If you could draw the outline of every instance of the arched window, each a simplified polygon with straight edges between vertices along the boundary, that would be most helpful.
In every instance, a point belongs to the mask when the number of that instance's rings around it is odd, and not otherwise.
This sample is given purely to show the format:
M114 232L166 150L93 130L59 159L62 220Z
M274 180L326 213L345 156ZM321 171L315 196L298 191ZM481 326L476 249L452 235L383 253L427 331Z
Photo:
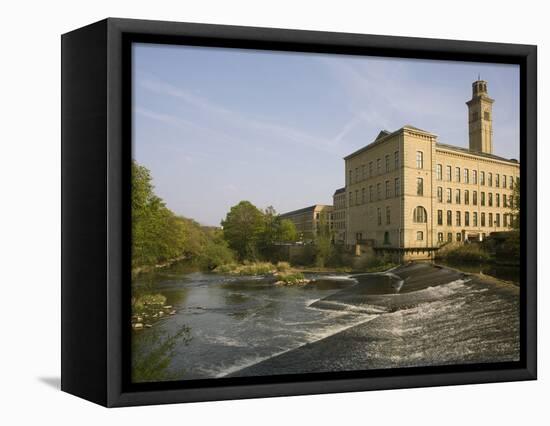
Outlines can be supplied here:
M417 223L426 223L427 221L427 214L425 208L421 206L417 206L414 210L413 217L413 221Z

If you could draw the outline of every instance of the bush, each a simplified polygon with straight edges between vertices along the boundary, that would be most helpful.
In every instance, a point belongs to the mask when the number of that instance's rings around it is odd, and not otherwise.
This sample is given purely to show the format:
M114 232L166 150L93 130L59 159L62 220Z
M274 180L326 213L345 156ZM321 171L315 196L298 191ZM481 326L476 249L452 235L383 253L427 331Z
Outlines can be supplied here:
M490 260L490 255L477 244L465 244L460 246L454 247L447 250L442 251L438 252L436 258L439 259L443 259L450 262L461 263L461 262L472 263L477 263L486 262Z
M218 273L235 275L248 276L265 275L270 274L276 271L276 267L272 264L268 262L248 262L241 265L234 263L230 263L218 266L214 270L214 272Z
M293 273L279 274L277 283L282 284L289 285L300 284L304 284L308 282L308 281L302 273L298 272L299 273Z
M291 266L289 262L285 262L281 261L277 263L276 268L278 272L286 272L290 270L291 268Z

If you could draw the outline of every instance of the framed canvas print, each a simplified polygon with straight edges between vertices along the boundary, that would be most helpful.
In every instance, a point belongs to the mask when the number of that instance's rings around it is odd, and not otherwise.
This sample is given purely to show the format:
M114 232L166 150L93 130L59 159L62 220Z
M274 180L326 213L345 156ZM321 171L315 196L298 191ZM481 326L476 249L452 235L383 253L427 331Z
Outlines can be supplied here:
M536 46L118 19L107 19L62 36L62 390L107 406L120 406L536 379Z

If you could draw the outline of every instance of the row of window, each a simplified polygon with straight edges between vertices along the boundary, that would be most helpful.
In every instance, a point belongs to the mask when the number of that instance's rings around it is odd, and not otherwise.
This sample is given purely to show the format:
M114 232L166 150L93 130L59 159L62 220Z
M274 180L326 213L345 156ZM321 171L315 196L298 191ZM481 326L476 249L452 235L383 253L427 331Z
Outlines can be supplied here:
M454 226L462 226L462 218L464 221L464 226L470 226L470 221L472 226L477 227L478 225L478 212L468 212L454 211ZM482 227L488 226L489 227L501 227L501 213L495 213L497 214L481 212L479 216L479 226ZM512 214L502 214L502 226L505 227L512 226L514 217ZM448 226L453 226L453 211L447 209L446 214L446 219L445 224ZM437 210L437 225L442 226L444 225L444 214L443 210Z
M362 187L361 191L357 190L349 192L349 204L350 206L363 204L367 202L371 202L375 201L375 194L376 196L376 200L382 200L382 184L378 183L375 188L372 184L368 188L368 193L366 187ZM396 177L393 181L393 186L391 181L387 180L385 182L384 190L385 198L387 199L392 197L396 197L400 195L400 179Z
M445 180L450 182L453 181L458 183L462 182L468 184L470 183L474 184L478 184L478 170L470 170L467 168L462 169L462 173L460 167L454 167L454 178L453 175L453 168L448 164L445 168ZM513 189L514 185L514 180L513 176L495 174L493 179L493 173L489 172L487 174L483 171L479 171L479 184L483 186L486 185L492 187L493 185L498 188L500 187L505 188ZM443 164L436 164L436 179L441 181L443 178Z
M356 183L364 180L368 178L395 170L399 169L399 151L395 151L393 155L393 160L389 154L384 156L384 167L382 167L382 160L383 159L379 158L375 161L371 161L367 164L364 164L359 167L355 167L355 176L351 168L348 172L348 184ZM393 170L391 167L393 161Z
M490 207L501 207L501 198L502 200L502 207L507 207L514 208L514 196L505 194L480 192L480 205L483 206L487 205ZM451 188L447 188L445 192L445 202L451 204L449 203L462 204L462 200L465 205L470 205L470 190L461 191L460 189L454 189L454 202L453 199L453 191ZM438 186L437 191L437 201L440 203L444 203L443 188ZM472 191L472 205L478 205L478 191ZM417 195L422 195L421 193Z

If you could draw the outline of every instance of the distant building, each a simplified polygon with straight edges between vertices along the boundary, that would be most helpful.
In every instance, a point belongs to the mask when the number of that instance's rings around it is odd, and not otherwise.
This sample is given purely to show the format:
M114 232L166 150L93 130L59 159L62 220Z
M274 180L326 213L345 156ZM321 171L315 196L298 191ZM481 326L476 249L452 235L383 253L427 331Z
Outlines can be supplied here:
M324 224L332 231L332 216L333 206L316 204L312 206L289 212L280 215L281 218L291 220L295 225L300 241L309 242L313 240L318 231L320 226Z
M346 212L343 216L346 222L344 236L347 245L367 244L382 250L398 252L405 258L429 258L438 247L447 242L481 240L491 232L509 230L514 219L511 208L514 202L513 189L519 180L520 166L517 160L503 158L493 154L492 106L494 101L488 96L487 82L480 80L473 83L472 99L468 101L469 149L439 143L435 134L407 125L393 132L381 131L373 142L345 157L346 182L345 191ZM341 207L335 207L342 194L338 191L334 195L335 212L341 212Z
M333 221L333 228L334 242L338 244L344 244L346 240L346 188L344 187L336 190L333 196L333 211L332 215Z

